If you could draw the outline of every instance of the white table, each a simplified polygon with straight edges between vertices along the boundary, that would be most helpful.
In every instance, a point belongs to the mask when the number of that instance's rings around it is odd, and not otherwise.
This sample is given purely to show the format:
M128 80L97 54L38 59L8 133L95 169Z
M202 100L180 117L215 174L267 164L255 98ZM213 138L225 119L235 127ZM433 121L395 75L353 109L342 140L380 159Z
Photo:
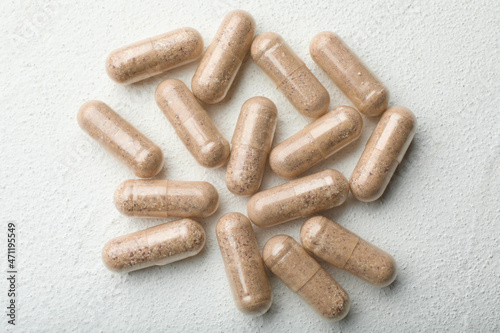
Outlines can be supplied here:
M0 203L2 226L0 234L1 307L6 311L6 224L13 221L17 227L18 274L17 325L19 331L97 331L118 332L157 331L227 332L412 331L498 331L500 302L499 235L500 150L499 1L402 1L360 3L356 1L278 2L222 1L164 1L153 4L142 1L128 1L114 4L97 1L54 1L40 3L35 1L1 2L0 21L3 39L0 55L1 144ZM274 275L270 277L275 300L269 313L259 318L248 318L236 310L227 282L215 235L215 223L222 214L232 211L246 213L247 198L234 197L224 186L225 169L206 170L195 163L154 101L154 89L165 78L178 78L189 84L197 64L191 64L136 85L120 87L108 78L103 68L106 55L115 48L183 26L190 26L199 30L208 46L226 12L238 8L248 10L256 18L258 33L273 31L281 34L330 92L331 107L350 103L308 55L310 39L321 30L335 30L391 90L391 105L404 105L416 113L420 125L412 146L382 199L366 205L351 198L343 206L323 213L395 256L400 268L398 280L389 288L377 289L324 263L323 267L349 292L353 303L349 317L338 323L328 323L314 313ZM104 243L111 238L158 224L163 220L132 219L118 214L111 197L118 184L134 176L79 129L75 116L81 104L90 99L103 100L163 148L166 158L161 177L176 180L205 180L215 185L221 195L220 209L211 217L200 221L207 231L207 245L199 256L170 265L121 275L110 272L102 265L100 253ZM279 121L274 146L311 122L297 113L248 56L226 101L206 108L224 135L230 140L243 101L259 94L271 98L279 108ZM362 139L307 173L334 167L349 177L377 120L365 117ZM272 236L282 232L297 239L303 218L271 229L255 229L260 247ZM262 189L284 183L268 169ZM3 314L0 326L12 330Z

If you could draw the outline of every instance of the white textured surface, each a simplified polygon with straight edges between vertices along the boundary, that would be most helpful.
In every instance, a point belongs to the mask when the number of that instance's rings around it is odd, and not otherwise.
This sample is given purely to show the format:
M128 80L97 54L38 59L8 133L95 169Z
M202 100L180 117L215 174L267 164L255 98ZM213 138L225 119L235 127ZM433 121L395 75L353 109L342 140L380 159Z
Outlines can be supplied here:
M500 302L499 234L500 180L499 44L500 8L499 1L376 1L365 3L350 1L297 1L253 2L125 1L114 4L96 1L65 2L61 0L41 3L33 1L2 1L0 5L0 25L3 37L0 52L1 149L0 208L3 223L0 232L0 272L6 269L6 221L17 222L19 244L18 331L122 331L264 332L371 331L498 331ZM247 9L256 18L258 33L270 31L280 32L330 92L332 105L350 104L308 55L308 43L315 34L324 30L336 30L391 90L391 105L405 105L416 113L420 126L412 146L382 199L366 205L350 198L345 205L324 214L394 255L401 269L398 279L390 288L378 289L322 263L349 293L353 303L349 316L339 323L328 323L317 316L274 276L270 277L275 300L268 314L254 319L238 313L232 301L215 236L215 223L222 214L231 211L246 213L246 199L232 196L224 185L224 168L208 170L196 165L153 100L154 88L165 78L177 78L189 83L197 64L192 64L132 86L118 86L105 75L104 59L114 48L186 25L200 30L208 46L224 14L235 8ZM121 275L108 272L101 262L100 254L103 244L111 238L158 224L161 220L132 219L120 215L113 205L112 194L119 183L134 176L79 129L75 114L82 103L90 99L102 99L162 147L166 157L162 178L177 180L205 180L214 184L221 194L221 206L214 216L201 221L208 234L206 247L199 256L167 266ZM221 104L206 107L223 134L230 139L242 103L254 95L264 95L276 102L280 115L274 146L310 122L297 113L248 57L227 99ZM377 120L364 117L365 127L361 139L330 160L310 170L307 174L329 167L337 169L349 177ZM269 229L255 229L261 247L269 237L283 232L297 239L303 219ZM6 283L2 272L0 288L1 327L6 328ZM267 171L263 189L285 182Z

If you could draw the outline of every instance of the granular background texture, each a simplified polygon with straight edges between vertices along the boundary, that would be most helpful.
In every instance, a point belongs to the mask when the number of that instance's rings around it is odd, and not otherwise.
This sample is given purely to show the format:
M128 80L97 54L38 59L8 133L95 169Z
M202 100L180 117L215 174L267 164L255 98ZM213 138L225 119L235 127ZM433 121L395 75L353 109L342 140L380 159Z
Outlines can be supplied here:
M466 1L283 1L124 1L117 3L94 1L0 1L0 30L3 36L0 51L0 153L2 164L0 170L0 271L5 272L7 221L17 223L19 266L17 331L60 332L67 331L152 332L282 332L499 331L500 285L500 111L500 48L497 29L500 25L500 2L492 0ZM163 80L176 77L188 85L197 66L196 62L135 85L121 86L109 79L105 71L105 58L116 48L187 25L199 30L208 46L227 12L237 8L249 11L256 20L258 34L273 30L282 36L331 94L330 110L337 105L352 105L309 56L309 42L320 30L336 31L391 91L390 105L402 105L414 111L420 125L414 140L382 198L372 203L361 203L350 197L345 204L323 214L394 256L401 270L393 286L380 290L321 261L322 265L351 296L352 307L348 316L339 323L325 322L274 276L269 276L275 300L268 314L257 318L244 317L234 306L215 234L217 218L230 211L246 213L247 198L234 196L225 187L225 168L205 169L196 163L154 101L154 89ZM135 176L115 160L79 128L75 117L80 106L90 99L101 99L161 147L165 155L165 166L157 178L209 181L220 191L221 206L211 218L197 219L206 229L207 244L199 255L173 264L122 275L109 272L101 262L101 250L107 240L161 223L162 219L133 219L120 215L113 205L113 192L120 183ZM229 142L243 101L258 94L269 98L278 106L279 118L273 147L312 121L300 115L247 55L225 101L205 108ZM328 160L309 169L304 176L328 168L339 169L348 179L377 120L363 116L364 126L361 138ZM255 228L259 247L278 232L298 240L300 227L306 218L267 229ZM2 272L0 279L0 331L11 331L6 322L7 282ZM261 188L266 189L285 182L267 169Z

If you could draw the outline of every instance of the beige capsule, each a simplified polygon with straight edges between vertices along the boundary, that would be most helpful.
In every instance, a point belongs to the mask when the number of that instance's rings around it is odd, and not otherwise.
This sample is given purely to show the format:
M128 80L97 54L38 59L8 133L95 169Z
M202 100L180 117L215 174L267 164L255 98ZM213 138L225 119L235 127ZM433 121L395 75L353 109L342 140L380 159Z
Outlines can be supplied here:
M325 31L318 34L313 38L310 44L310 54L313 60L321 67L340 89L351 101L361 113L370 116L374 116L379 115L387 109L389 98L389 92L385 86L348 47L339 36L332 32Z
M256 63L276 85L277 87L298 111L305 116L313 118L317 118L325 114L329 106L330 100L328 92L307 67L303 61L298 57L280 35L271 32L267 32L257 36L254 40L251 47L251 56Z
M360 137L363 124L360 114L353 108L346 106L340 106L322 116L291 137L287 139L278 145L271 151L270 158L270 164L271 168L278 176L286 178L296 177L316 164L327 159L340 150Z
M219 203L219 196L217 191L213 185L207 182L201 181L181 181L159 180L143 180L136 179L132 180L128 180L119 185L114 194L114 202L117 209L124 215L136 217L153 217L157 218L178 217L196 217L201 218L210 216L217 210Z
M199 103L185 84L177 79L169 79L162 82L157 88L155 94L157 104L163 112L174 128L177 134L189 151L200 165L209 168L213 168L221 166L227 161L230 153L230 147L229 142L225 139L208 114Z
M264 97L252 97L243 104L235 129L232 139L232 146L230 158L227 166L226 177L226 183L227 187L233 194L240 195L251 195L257 192L260 186L265 169L276 127L278 114L275 104L270 100Z
M348 313L350 309L350 299L346 291L323 269L319 263L306 252L303 247L291 237L284 235L277 235L268 240L263 249L263 258L266 266L286 284L291 290L299 295L303 299L323 317L334 321L338 321L344 318Z
M126 46L113 51L108 57L106 61L106 70L111 79L120 84L131 84L159 74L166 71L194 61L200 57L203 51L203 39L199 32L192 28L187 27L179 29L157 36L140 41L131 45Z
M351 176L350 183L350 188L352 193L359 201L370 202L379 198L385 190L397 167L402 160L415 134L417 126L417 122L413 113L406 108L399 106L395 106L387 110L382 116L368 141L364 150Z
M375 286L380 287L384 287L389 285L396 279L397 273L397 267L394 258L389 254L361 238L333 221L321 216L316 216L306 221L303 225L300 232L301 243L306 250L319 258L340 269L342 269Z
M194 95L200 100L208 104L214 104L223 100L232 84L233 81L237 74L245 56L249 49L255 32L256 26L254 19L249 13L241 10L236 10L227 14L219 28L212 43L209 45L192 79L191 86Z
M349 191L349 185L347 180L340 172L330 169L325 170L305 177L300 178L264 191L258 193L251 197L248 203L247 208L248 216L252 222L260 227L269 227L298 218L307 216L341 205L347 198Z
M77 119L80 126L84 131L101 145L112 155L126 165L137 177L146 178L152 177L159 173L163 165L163 154L160 148L102 101L87 101L79 110Z
M272 303L273 297L262 258L260 254L254 231L250 222L245 216L239 213L228 213L221 217L218 222L216 228L216 233L227 276L237 308L244 313L258 316L263 314L268 311Z
M166 223L133 233L115 238L107 242L104 247L102 253L102 258L103 262L108 269L117 272L127 272L134 271L153 266L160 266L191 257L199 253L205 245L206 236L203 227L198 223L193 220L185 218L175 221Z

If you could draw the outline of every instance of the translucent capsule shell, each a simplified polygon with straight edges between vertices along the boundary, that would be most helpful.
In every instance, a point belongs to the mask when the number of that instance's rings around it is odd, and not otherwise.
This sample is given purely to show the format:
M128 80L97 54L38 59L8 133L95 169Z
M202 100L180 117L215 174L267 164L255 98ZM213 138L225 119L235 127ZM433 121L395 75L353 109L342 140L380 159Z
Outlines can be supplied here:
M163 165L164 156L161 149L143 134L103 102L94 100L84 103L78 112L77 120L80 126L84 131L106 149L109 153L128 167L137 177L146 178L152 177L159 173Z
M329 106L330 100L328 92L307 67L303 61L298 57L280 35L271 32L267 32L257 36L254 40L251 47L251 56L256 63L267 75L275 84L278 88L298 111L305 116L313 118L317 118L325 114Z
M310 44L310 54L313 60L321 67L340 89L351 101L361 113L370 116L374 116L379 115L387 109L389 98L389 92L385 86L348 47L339 36L332 32L325 31L318 34L313 38Z
M187 27L175 30L161 35L146 39L130 45L114 50L108 57L106 61L106 70L111 79L120 84L131 84L159 74L169 70L194 61L200 57L203 51L203 39L199 32L192 28Z
M384 287L389 285L396 279L397 273L397 268L395 260L392 256L361 238L333 221L321 216L316 216L306 221L303 225L300 232L301 243L306 250L323 260L338 268L346 271L371 284L378 287Z
M328 169L302 178L293 180L289 182L258 193L251 197L248 203L247 208L248 216L253 223L261 227L269 227L298 218L307 216L341 205L347 198L349 191L349 187L347 179L339 172L335 170Z
M322 116L291 137L282 142L273 149L270 155L270 166L274 173L281 177L288 178L296 177L316 164L330 157L334 154L360 137L363 125L362 118L356 110L347 106L340 106Z
M219 203L219 196L217 191L213 185L207 182L199 181L181 181L159 180L134 180L124 181L116 190L114 196L115 207L124 215L136 217L153 217L157 218L178 217L196 217L201 218L210 216L217 210Z
M227 276L237 308L244 313L257 316L267 312L271 305L273 298L268 279L252 226L249 220L243 215L239 213L228 213L221 217L216 226L216 233Z
M199 253L205 245L206 236L203 227L198 223L188 218L166 223L133 233L115 238L107 242L104 247L102 253L102 258L103 262L108 269L117 272L129 272L153 266L160 266L191 257Z
M174 128L178 136L182 141L188 150L200 165L209 168L213 168L221 166L227 161L230 153L230 147L229 142L225 139L208 114L199 103L184 83L175 79L168 79L163 82L157 87L155 95L157 104Z
M227 166L226 177L226 183L227 187L233 194L245 196L253 194L257 192L260 186L265 169L276 127L278 114L275 104L270 100L264 97L252 97L243 104L235 129L232 139L232 146L230 158Z
M351 176L350 183L350 188L353 195L360 201L369 202L376 200L383 194L389 182L407 150L415 134L417 126L417 122L413 113L409 110L400 106L395 106L387 110L382 116L366 145L364 150Z
M192 79L191 85L193 93L198 99L207 104L214 104L223 100L232 84L238 72L244 58L250 47L256 28L255 22L252 16L247 12L240 10L236 10L227 14L220 26L214 39L207 49Z
M324 318L334 321L338 321L344 318L348 314L350 307L350 299L347 293L321 266L317 261L313 258L291 237L284 235L277 235L268 240L263 249L263 258L266 266L286 284L292 291L296 293Z

